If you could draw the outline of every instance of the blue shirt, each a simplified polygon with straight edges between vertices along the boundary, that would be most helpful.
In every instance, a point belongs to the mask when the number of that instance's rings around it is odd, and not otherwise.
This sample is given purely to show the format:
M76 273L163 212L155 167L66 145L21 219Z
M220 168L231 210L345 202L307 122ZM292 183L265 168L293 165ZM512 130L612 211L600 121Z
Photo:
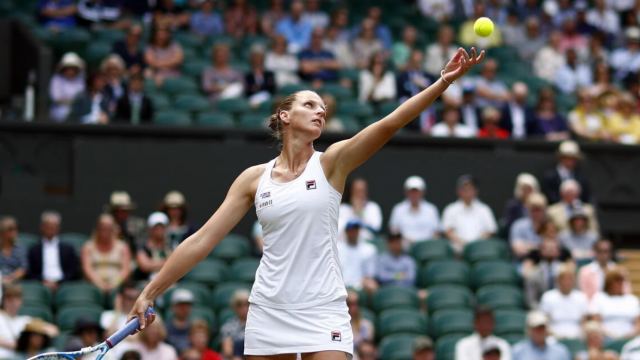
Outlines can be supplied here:
M49 27L68 28L74 27L76 23L75 16L73 15L62 17L51 17L41 16L41 23L45 26ZM74 0L40 0L38 6L39 13L41 13L46 9L54 9L56 10L68 7L76 4Z
M275 29L277 33L283 35L288 41L290 49L295 53L309 46L313 29L312 24L302 19L302 18L295 22L289 16L277 22Z
M331 52L326 50L314 51L310 49L306 49L299 53L299 61L308 60L335 59L335 56ZM328 81L337 80L339 74L334 70L325 69L319 71L312 74L302 74L303 79L309 81L320 79L318 80Z
M554 340L550 339L546 339L546 345L542 348L536 346L529 339L525 339L514 345L512 355L512 360L571 360L570 353L564 345Z
M21 246L18 245L14 246L10 255L5 257L4 254L0 253L0 273L4 276L10 275L18 269L22 269L26 270L28 265L27 262L26 250Z
M414 260L409 256L405 254L396 257L389 253L386 252L378 256L376 270L376 277L380 284L383 285L415 286L416 266Z
M537 234L529 217L524 217L515 221L510 230L509 242L512 243L516 240L525 242L528 244L540 245L542 241L541 237Z
M208 14L200 11L195 13L191 15L190 23L191 29L196 34L205 36L206 35L219 35L223 33L224 29L222 20L220 15L216 13L212 12Z

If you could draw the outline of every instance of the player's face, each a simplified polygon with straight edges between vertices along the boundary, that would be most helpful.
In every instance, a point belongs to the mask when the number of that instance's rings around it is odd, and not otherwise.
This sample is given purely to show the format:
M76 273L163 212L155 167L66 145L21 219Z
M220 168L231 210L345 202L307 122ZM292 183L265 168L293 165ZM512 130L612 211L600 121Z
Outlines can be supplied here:
M288 111L287 121L288 121L291 129L302 132L312 134L314 139L320 136L321 132L324 127L326 119L326 106L318 94L311 91L303 91L298 93L290 111Z

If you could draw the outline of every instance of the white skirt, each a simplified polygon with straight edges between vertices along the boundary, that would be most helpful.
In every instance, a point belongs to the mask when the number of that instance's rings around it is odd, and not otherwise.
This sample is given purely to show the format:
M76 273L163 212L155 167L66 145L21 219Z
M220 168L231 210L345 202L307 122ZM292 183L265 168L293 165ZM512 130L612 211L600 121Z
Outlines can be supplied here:
M353 335L350 322L350 317L345 300L324 305L303 309L279 309L258 305L254 303L250 304L245 330L245 336L244 355L261 355L298 354L325 351L341 351L346 353L348 359L352 359L353 347Z

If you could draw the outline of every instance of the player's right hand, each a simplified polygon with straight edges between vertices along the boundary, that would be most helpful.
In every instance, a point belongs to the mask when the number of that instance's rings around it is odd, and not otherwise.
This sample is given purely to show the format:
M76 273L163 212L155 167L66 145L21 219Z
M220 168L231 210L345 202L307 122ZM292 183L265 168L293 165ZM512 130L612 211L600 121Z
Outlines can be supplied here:
M146 312L149 307L153 307L153 300L146 298L142 293L136 301L127 317L128 321L134 318L138 318L139 322L139 327L138 331L143 330L155 320L155 313L148 316L144 316Z

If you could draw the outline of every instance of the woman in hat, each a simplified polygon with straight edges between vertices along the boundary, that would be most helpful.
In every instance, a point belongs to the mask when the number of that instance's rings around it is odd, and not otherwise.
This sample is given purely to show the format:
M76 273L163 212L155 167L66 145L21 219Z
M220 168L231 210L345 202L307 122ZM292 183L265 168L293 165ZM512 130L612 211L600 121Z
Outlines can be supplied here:
M517 220L527 215L527 210L526 205L527 199L532 193L536 193L540 191L538 180L532 174L526 173L521 173L517 176L514 191L514 197L508 200L505 206L504 214L500 224L505 228L505 232L508 234L512 224Z
M314 143L320 136L325 123L326 107L320 96L313 91L303 90L285 97L269 120L269 127L282 142L281 151L277 157L266 163L247 168L232 184L224 201L203 227L179 245L160 271L143 290L130 315L139 318L143 330L148 321L144 315L155 299L206 256L254 206L264 234L264 251L249 298L249 307L245 331L244 354L248 360L292 360L300 353L303 360L349 360L353 353L353 336L346 301L347 294L337 252L337 233L338 211L347 176L371 157L399 131L435 101L451 84L484 59L484 51L478 55L474 47L470 54L461 47L441 72L441 77L429 87L403 103L393 112L362 130L351 138L333 144L324 152L315 151Z
M52 330L51 325L39 319L32 319L25 327L18 339L16 349L17 357L26 359L48 351L54 351L50 348L52 337L57 336L57 331Z
M85 65L83 60L75 53L70 52L63 55L58 67L57 72L52 78L50 82L49 92L51 101L50 114L51 119L56 122L62 122L66 120L71 110L71 106L76 96L85 91L84 69Z
M568 228L560 232L559 239L563 247L567 248L571 252L573 259L579 262L583 262L588 261L593 258L593 246L598 239L598 233L591 229L590 230L589 217L581 208L575 208L570 213L568 224Z
M171 248L175 248L181 242L189 236L195 231L187 221L187 215L188 215L185 197L180 191L170 191L165 195L161 210L161 211L167 215L169 219L169 223L166 230L170 245Z

